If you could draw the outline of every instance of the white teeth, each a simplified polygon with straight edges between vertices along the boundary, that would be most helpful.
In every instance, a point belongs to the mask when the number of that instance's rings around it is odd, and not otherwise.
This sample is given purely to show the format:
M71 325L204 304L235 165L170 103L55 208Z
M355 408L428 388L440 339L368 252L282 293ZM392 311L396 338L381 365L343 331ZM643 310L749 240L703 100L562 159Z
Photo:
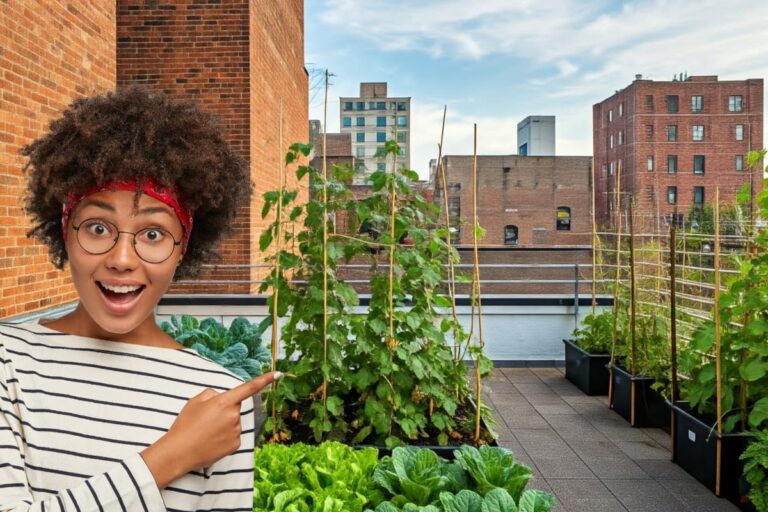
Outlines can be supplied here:
M115 293L128 293L135 292L142 287L138 285L132 286L124 285L126 286L112 285L108 285L104 283L100 283L102 287L106 289Z

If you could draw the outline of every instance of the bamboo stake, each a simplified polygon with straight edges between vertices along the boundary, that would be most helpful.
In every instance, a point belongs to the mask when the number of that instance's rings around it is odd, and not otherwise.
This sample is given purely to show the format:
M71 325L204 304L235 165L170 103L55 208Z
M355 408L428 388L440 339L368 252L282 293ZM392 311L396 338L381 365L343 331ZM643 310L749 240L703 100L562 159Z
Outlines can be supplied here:
M328 180L327 157L327 118L327 107L329 79L329 73L327 68L325 73L324 96L324 102L323 159L322 163L323 169L323 186L322 191L323 213L323 226L322 230L323 242L323 322L322 330L323 348L323 366L322 370L323 376L322 394L324 423L327 422L328 414L327 406L328 370L328 254L328 231L327 227L328 221L327 215L328 207L327 186Z
M630 425L635 426L636 398L636 382L635 377L637 374L637 357L636 334L636 282L635 259L635 238L634 234L635 224L633 203L635 199L631 199L628 204L629 250L630 293L630 338L631 360L630 364L632 377L630 389Z
M722 373L721 348L720 303L720 229L719 220L720 208L719 187L715 188L714 221L714 310L715 344L716 384L717 433L716 446L716 470L715 493L718 497L721 493L722 436L723 429L722 420Z
M479 259L478 246L478 232L477 193L478 185L477 162L477 125L474 123L473 156L473 240L474 272L475 289L477 293L478 315L478 343L480 350L475 366L476 378L476 396L475 443L479 444L480 440L481 414L481 378L480 359L483 354L484 344L482 326L482 306L480 284Z
M279 286L281 264L280 266L280 257L282 237L282 202L283 192L285 185L285 167L283 163L283 104L281 99L280 106L280 111L278 145L278 175L279 183L278 198L276 214L275 253L275 279L273 285L272 338L271 342L272 354L272 371L276 371L279 348L278 311L280 284ZM273 440L279 440L278 429L278 420L276 395L277 391L277 383L276 381L271 384L272 408L273 430Z
M609 369L609 407L613 408L614 391L613 386L613 380L615 361L615 352L617 340L617 336L619 304L619 290L621 263L621 162L620 160L617 167L616 182L616 191L615 195L616 205L616 266L613 299L613 321L612 338L611 355Z
M673 406L671 409L671 423L672 461L676 461L675 420L675 407L678 396L677 350L676 295L676 231L675 220L670 224L670 263L669 267L670 311L671 365L671 402ZM675 219L678 212L675 212Z
M442 164L442 154L447 107L447 104L444 108L441 130L440 142L438 149L437 171L442 184L443 206L445 214L447 234L446 235L446 242L448 253L448 273L449 283L448 290L451 301L452 311L454 346L454 357L457 361L460 356L460 345L457 341L457 332L456 328L457 322L456 298L455 285L455 268L452 256L452 244L450 228L450 215L448 205L448 191L445 170Z
M396 242L395 237L396 203L397 160L398 152L393 153L393 164L390 194L390 234L389 257L389 327L387 344L389 349L389 361L391 370L393 358L393 353L397 344L394 334L394 271ZM394 140L397 141L397 123L395 116L394 131ZM395 401L393 396L391 402L393 412L393 416L396 408ZM390 436L391 434L393 421L390 421ZM393 394L394 390L390 384Z
M595 182L594 159L593 157L590 165L591 175L591 217L592 239L592 254L591 260L592 268L591 291L592 299L591 303L592 311L592 316L594 317L596 313L596 264L597 260L596 256L597 246L596 223L596 214L595 210L596 206L595 192Z

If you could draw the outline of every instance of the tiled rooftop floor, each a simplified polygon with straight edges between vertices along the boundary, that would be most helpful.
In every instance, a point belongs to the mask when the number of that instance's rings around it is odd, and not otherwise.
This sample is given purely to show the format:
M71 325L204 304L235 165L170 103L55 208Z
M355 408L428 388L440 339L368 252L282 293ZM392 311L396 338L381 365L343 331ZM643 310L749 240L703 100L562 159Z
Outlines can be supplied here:
M486 382L491 389L486 398L493 407L498 426L499 444L513 451L517 459L531 467L536 475L529 487L551 491L558 499L557 512L735 512L739 509L726 500L718 498L670 460L670 438L663 430L633 428L622 418L607 407L607 397L588 397L565 379L562 368L497 368Z

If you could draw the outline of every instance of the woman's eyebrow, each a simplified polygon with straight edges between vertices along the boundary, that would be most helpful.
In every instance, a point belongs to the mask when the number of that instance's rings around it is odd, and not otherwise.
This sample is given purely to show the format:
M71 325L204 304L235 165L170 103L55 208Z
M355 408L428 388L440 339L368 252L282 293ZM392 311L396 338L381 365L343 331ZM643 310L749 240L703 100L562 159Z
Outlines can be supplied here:
M115 212L116 210L110 203L96 199L91 198L87 198L82 201L82 207L89 206L95 206L106 210L111 212Z
M169 209L164 207L157 206L155 207L148 207L140 209L136 213L140 215L149 215L157 213L164 213L170 216L174 216Z

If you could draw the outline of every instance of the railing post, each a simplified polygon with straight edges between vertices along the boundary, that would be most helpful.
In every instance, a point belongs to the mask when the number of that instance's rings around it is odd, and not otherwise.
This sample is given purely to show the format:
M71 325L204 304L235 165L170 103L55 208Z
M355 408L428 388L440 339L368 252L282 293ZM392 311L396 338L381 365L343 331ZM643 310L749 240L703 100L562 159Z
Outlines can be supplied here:
M578 328L579 320L579 283L580 285L579 276L579 263L574 263L574 270L575 274L574 279L574 318L575 328Z

